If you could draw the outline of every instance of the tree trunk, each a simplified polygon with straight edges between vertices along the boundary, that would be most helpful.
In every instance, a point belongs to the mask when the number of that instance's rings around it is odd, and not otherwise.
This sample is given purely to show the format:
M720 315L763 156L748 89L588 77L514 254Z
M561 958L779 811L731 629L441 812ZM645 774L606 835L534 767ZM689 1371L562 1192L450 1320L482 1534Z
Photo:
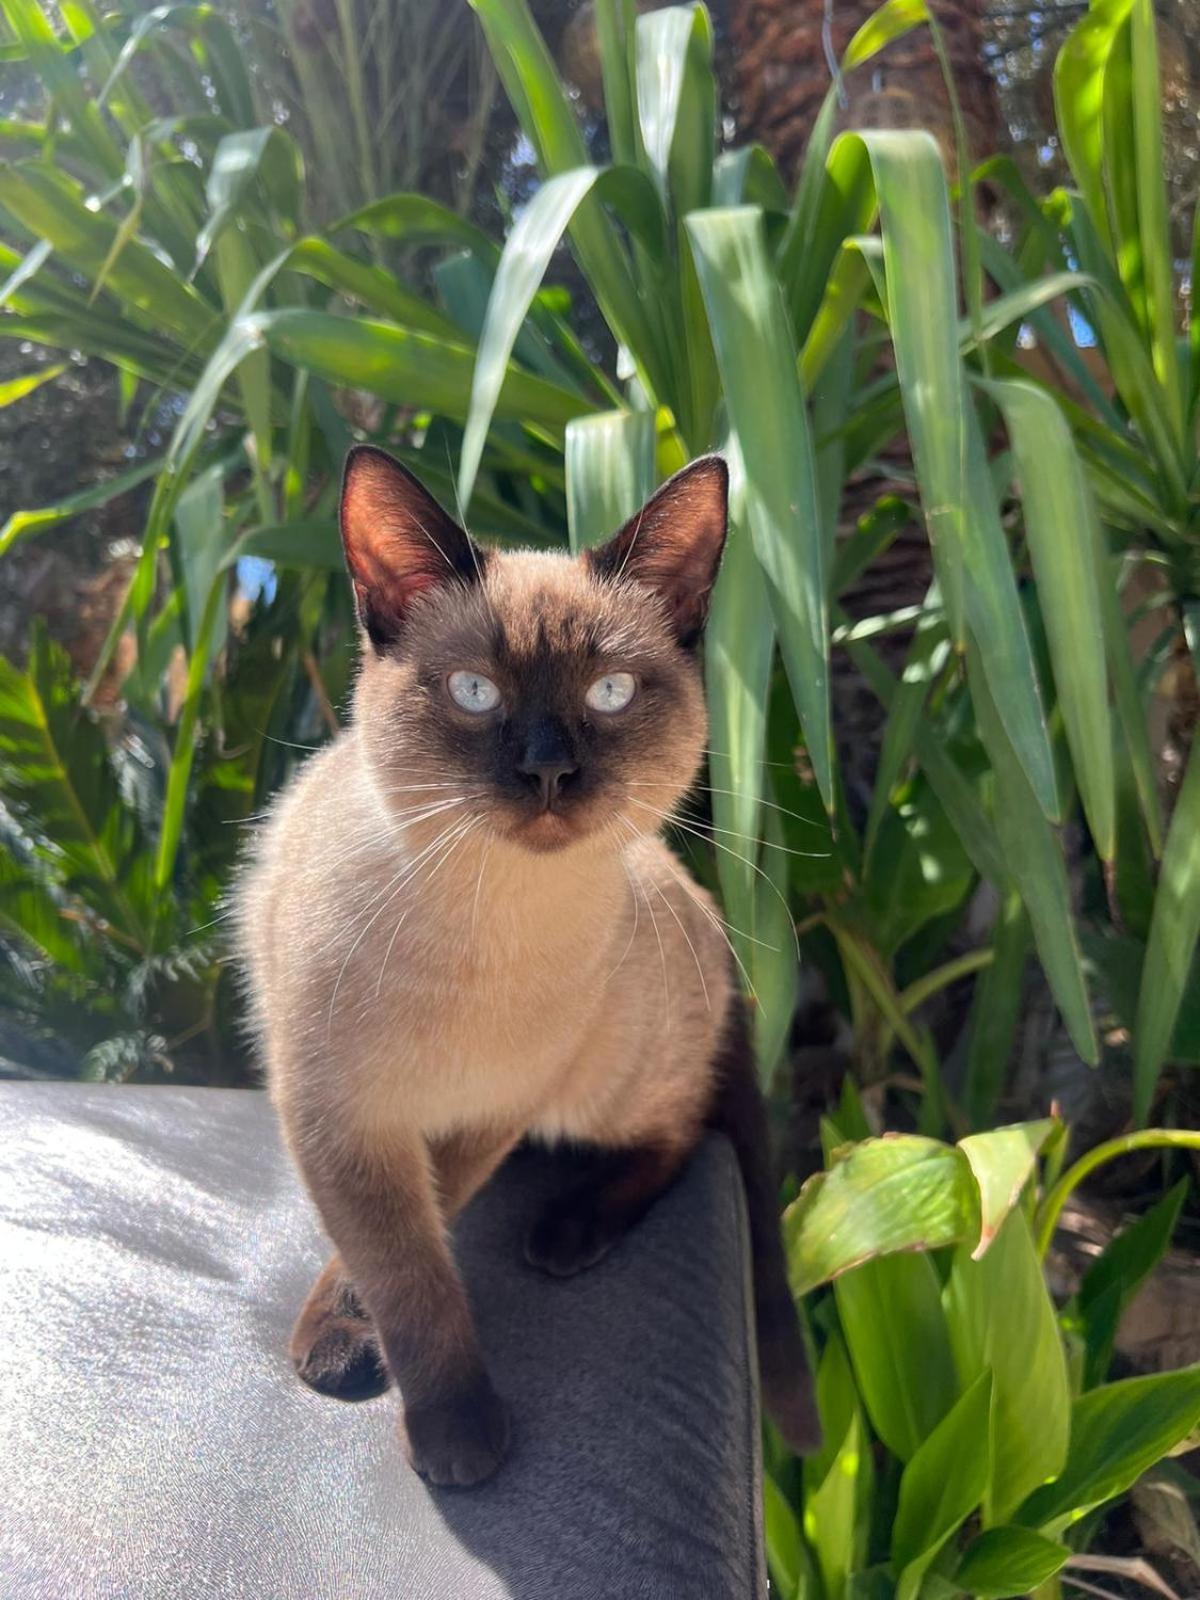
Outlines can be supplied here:
M856 31L877 8L877 0L729 0L738 141L758 140L771 152L787 182L795 179L815 119L832 79L830 59L839 60ZM929 29L919 26L887 46L870 63L845 77L846 102L839 111L839 127L928 128L940 139L950 172L954 171L954 135L949 100ZM982 53L984 0L937 0L936 11L963 111L972 156L993 151L1002 140L996 93Z

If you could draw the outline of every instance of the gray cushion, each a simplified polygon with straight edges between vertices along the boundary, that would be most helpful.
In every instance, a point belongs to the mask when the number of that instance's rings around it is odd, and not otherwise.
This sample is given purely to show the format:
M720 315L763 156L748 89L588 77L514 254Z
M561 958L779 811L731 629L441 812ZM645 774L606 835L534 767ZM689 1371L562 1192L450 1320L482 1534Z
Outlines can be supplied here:
M262 1598L266 1600L543 1600L743 1600L766 1592L758 1520L759 1458L740 1189L728 1146L709 1140L683 1179L609 1259L575 1280L550 1281L522 1263L519 1240L539 1198L564 1176L547 1157L518 1153L463 1217L457 1242L496 1382L514 1410L514 1453L494 1481L471 1491L430 1491L405 1465L395 1436L395 1394L354 1406L317 1396L294 1378L286 1353L287 1332L327 1248L284 1154L264 1095L241 1091L0 1083L0 1594L7 1600Z

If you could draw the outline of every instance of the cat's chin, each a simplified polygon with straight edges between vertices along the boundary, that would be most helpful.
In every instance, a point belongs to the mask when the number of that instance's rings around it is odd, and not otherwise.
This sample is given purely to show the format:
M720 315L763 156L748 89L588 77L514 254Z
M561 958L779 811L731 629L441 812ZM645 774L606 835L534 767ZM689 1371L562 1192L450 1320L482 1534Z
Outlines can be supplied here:
M548 854L562 850L582 840L589 831L561 812L553 811L545 811L521 822L509 836L518 844L535 854Z

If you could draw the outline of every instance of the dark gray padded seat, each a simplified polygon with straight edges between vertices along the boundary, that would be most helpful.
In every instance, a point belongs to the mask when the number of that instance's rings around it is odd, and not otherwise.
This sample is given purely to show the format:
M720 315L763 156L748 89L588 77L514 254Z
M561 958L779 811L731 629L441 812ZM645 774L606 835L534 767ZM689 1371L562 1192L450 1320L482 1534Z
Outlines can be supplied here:
M519 1239L539 1197L564 1176L546 1157L518 1153L461 1220L458 1246L498 1386L514 1408L514 1453L495 1480L473 1491L430 1491L404 1464L395 1436L395 1395L349 1406L311 1393L293 1376L286 1354L287 1331L327 1247L282 1150L265 1096L238 1091L0 1083L0 1595L5 1600L625 1600L745 1600L765 1592L758 1514L759 1458L740 1189L729 1147L714 1139L621 1248L587 1275L555 1283L522 1263Z

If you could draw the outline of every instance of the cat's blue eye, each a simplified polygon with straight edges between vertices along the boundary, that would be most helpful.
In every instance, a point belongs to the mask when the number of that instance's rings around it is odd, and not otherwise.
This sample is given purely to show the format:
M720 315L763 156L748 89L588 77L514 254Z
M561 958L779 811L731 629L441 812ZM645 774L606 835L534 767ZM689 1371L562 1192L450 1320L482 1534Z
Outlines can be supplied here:
M623 710L630 704L636 689L636 681L633 675L627 672L613 672L600 677L590 685L585 695L585 702L594 712L611 713Z
M457 670L450 674L447 681L448 692L456 705L468 712L478 714L494 710L501 702L500 690L494 682L482 674L468 670Z

